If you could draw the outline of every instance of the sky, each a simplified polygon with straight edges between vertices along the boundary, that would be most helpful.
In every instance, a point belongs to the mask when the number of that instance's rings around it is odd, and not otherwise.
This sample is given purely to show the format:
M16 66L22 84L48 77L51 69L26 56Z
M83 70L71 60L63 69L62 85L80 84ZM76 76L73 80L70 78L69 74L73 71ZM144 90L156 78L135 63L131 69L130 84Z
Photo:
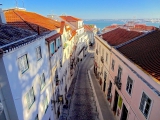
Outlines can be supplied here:
M17 1L17 6L22 8L24 5L24 9L25 7L27 11L35 12L37 13L45 16L51 14L58 15L62 15L62 14L75 16L79 18L86 19L133 19L156 18L160 18L160 0L5 0L0 0L2 10L3 9L7 9L16 7L16 1Z

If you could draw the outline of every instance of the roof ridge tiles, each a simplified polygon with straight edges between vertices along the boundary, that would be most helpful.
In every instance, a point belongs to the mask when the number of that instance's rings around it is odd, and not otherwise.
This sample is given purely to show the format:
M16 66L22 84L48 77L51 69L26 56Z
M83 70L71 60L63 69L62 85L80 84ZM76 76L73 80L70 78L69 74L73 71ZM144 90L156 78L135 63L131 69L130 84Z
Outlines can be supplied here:
M113 47L117 49L119 48L130 43L135 41L136 40L137 40L142 37L146 36L148 34L153 32L154 31L156 30L154 30L152 31L147 33L145 33L132 39L121 44Z

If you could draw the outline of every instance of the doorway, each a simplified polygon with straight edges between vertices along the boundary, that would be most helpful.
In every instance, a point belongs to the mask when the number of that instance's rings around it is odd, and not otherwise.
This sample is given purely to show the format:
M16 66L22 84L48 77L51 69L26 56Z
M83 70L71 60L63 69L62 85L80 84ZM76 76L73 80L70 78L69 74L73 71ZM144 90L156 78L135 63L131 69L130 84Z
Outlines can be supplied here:
M122 112L121 116L121 120L127 120L127 117L128 111L125 105L123 104Z
M103 92L105 92L106 86L106 81L104 81L103 90Z
M116 114L117 107L118 99L119 96L116 90L115 92L114 102L113 109L114 113Z

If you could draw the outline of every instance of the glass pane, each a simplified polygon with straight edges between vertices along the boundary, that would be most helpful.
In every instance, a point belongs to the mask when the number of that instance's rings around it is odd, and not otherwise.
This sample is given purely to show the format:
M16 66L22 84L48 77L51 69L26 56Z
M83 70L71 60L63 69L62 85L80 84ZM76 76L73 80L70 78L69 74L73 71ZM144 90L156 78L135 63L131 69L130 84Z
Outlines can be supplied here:
M26 99L28 107L29 109L30 105L29 94L27 92L26 96Z

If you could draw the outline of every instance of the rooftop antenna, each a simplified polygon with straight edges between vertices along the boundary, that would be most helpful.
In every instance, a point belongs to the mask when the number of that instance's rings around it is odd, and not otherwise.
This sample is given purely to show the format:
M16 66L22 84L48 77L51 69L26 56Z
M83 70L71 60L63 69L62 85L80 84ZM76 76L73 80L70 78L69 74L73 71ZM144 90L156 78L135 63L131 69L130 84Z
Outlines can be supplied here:
M24 0L22 0L23 6L24 9Z
M16 4L16 9L18 6L17 0L15 0Z

